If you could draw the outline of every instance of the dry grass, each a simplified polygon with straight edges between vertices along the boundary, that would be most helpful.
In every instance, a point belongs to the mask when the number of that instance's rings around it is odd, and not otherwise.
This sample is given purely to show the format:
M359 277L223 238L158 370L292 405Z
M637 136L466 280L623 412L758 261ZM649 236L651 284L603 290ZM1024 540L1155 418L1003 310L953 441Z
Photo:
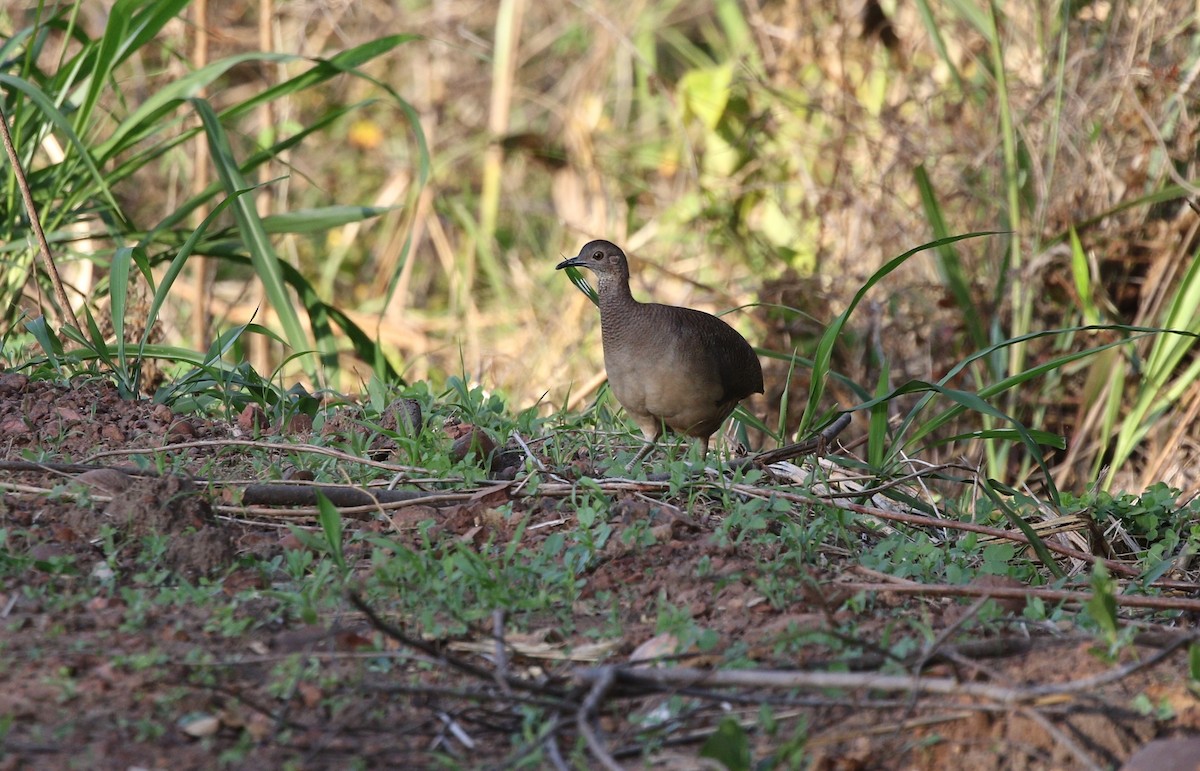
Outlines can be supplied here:
M356 202L398 206L394 213L316 240L291 239L278 248L314 278L326 271L328 297L378 332L409 378L439 381L456 373L510 395L513 406L577 404L595 388L601 371L597 315L552 266L588 238L603 236L627 245L635 261L637 295L720 311L768 297L827 321L883 260L933 237L912 173L923 163L937 191L950 232L1006 229L1005 172L986 38L965 19L939 8L936 21L950 64L942 60L914 4L899 4L885 29L864 24L869 4L829 5L808 0L738 6L748 34L743 41L722 20L722 1L662 6L645 2L540 5L514 0L503 18L493 3L447 2L403 8L391 3L301 2L278 5L264 27L258 3L222 3L207 8L208 60L257 47L266 34L275 49L322 57L387 31L422 35L372 72L414 105L429 143L434 173L424 190L414 189L414 146L398 111L382 102L342 125L327 146L307 145L270 170L288 178L271 186L262 208ZM1177 177L1190 178L1194 130L1188 97L1199 69L1191 58L1195 7L1177 0L1158 4L1094 3L1072 18L1060 108L1056 108L1057 17L1039 7L1008 8L1001 35L1013 123L1026 156L1025 211L1018 225L1022 285L1038 289L1034 326L1075 323L1079 314L1062 235L1077 224L1099 279L1097 304L1114 318L1141 324L1155 318L1194 243L1196 218L1183 205L1139 206L1089 224L1090 220ZM876 335L891 362L893 380L935 377L970 350L934 259L926 255L893 275L858 340ZM700 54L735 63L731 88L745 117L732 145L751 156L733 175L714 173L712 138L687 115L680 83ZM1004 241L972 240L960 252L983 314L1008 329L1009 296L993 297ZM179 153L139 188L164 191L131 202L132 208L160 216L186 194L196 173L193 156ZM804 334L761 309L729 317L749 338L783 354L808 345ZM219 277L209 311L217 327L249 319L259 300L245 294L245 274ZM1086 403L1060 398L1048 426L1091 443ZM247 143L272 121L302 124L316 106L296 100L281 112L248 119L238 128ZM166 332L170 341L199 346L187 323L196 291L180 293ZM166 57L128 76L126 94L155 78L178 77L188 63ZM240 69L220 99L276 81L280 72ZM325 100L346 102L377 96L363 80L347 80L325 91ZM868 383L862 347L851 338L838 361L846 373ZM1179 461L1161 457L1146 465L1176 484L1192 485ZM198 20L178 22L167 46L189 52ZM354 391L366 375L350 367L340 387ZM777 399L786 367L778 367L766 401ZM512 67L492 67L497 49L512 51ZM1088 372L1068 387L1078 393Z

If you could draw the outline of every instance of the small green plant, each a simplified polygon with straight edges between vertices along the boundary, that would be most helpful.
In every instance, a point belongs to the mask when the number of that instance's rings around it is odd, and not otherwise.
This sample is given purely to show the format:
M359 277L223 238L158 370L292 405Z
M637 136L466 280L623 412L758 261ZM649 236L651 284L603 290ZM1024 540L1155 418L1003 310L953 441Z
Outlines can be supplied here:
M341 515L337 508L330 502L326 496L318 492L317 496L318 508L318 520L325 538L323 546L343 576L349 571L345 558L343 541L344 533L344 527Z
M1108 647L1106 656L1111 658L1121 641L1122 630L1118 617L1115 595L1118 586L1102 562L1097 562L1094 567L1090 581L1093 595L1084 606L1087 614L1099 629Z
M724 717L719 724L715 732L705 741L700 750L700 756L715 761L728 771L750 771L752 764L752 756L749 739L744 728L733 717Z

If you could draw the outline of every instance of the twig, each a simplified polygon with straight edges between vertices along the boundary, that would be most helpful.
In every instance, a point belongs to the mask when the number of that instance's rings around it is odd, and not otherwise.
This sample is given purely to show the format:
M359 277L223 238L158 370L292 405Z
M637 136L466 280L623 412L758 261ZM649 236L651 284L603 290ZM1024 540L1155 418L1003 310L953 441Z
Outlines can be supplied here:
M1023 599L1031 597L1054 601L1072 601L1085 604L1095 596L1090 592L1033 588L938 584L922 585L873 584L857 583L835 584L839 589L851 591L872 591L886 593L917 595L988 597L1003 599ZM1113 599L1119 606L1145 608L1159 610L1179 610L1200 612L1200 600L1174 597L1158 597L1116 594Z
M844 413L840 415L816 436L798 443L791 444L731 462L730 467L738 467L752 463L759 466L764 466L793 458L816 451L820 452L851 424L852 418L851 413Z
M1037 710L1031 707L1020 707L1016 712L1038 725L1056 741L1060 744L1088 771L1104 771L1103 767L1096 762L1077 742Z
M914 481L924 479L949 469L953 469L974 472L974 468L963 464L948 463L935 465L897 477L879 485L841 492L826 492L821 494L822 499L830 500L844 498L862 498L871 497ZM830 484L845 484L845 480L840 478L836 480L830 480Z
M929 678L871 673L813 672L778 670L705 670L684 667L672 668L606 667L576 670L575 677L586 684L600 679L615 678L615 684L629 687L639 694L647 692L674 691L680 687L791 689L863 689L892 692L965 695L989 699L1007 705L1030 703L1046 697L1088 692L1157 664L1194 639L1196 635L1182 635L1176 641L1144 660L1088 678L1029 688L1006 687L983 683L961 682L952 678Z
M505 622L505 609L497 608L492 612L495 668L495 680L502 690L511 693L511 689L506 681L508 674L508 660L506 644L504 640Z
M1053 739L1059 743L1080 762L1081 766L1092 771L1101 771L1101 769L1084 749L1037 708L1023 706L1017 708L1016 713L1025 717L1038 725ZM968 668L979 675L985 676L990 680L995 681L1000 679L1002 675L978 662L959 656L951 651L948 656L957 664Z
M1058 695L1092 691L1102 686L1122 679L1136 672L1151 668L1171 655L1182 646L1197 641L1198 634L1194 633L1181 636L1170 644L1165 646L1147 659L1136 661L1122 667L1091 677L1060 684L1043 686L1031 690L1036 698Z
M577 724L579 732L584 738L590 751L601 766L609 771L624 771L609 753L591 726L591 718L597 711L601 702L613 684L616 668L608 665L595 669L596 676L592 680L590 690L580 706L577 715Z
M401 683L387 683L365 682L360 685L363 690L379 693L390 693L417 695L425 697L434 696L442 696L476 702L503 702L510 707L514 704L524 704L550 710L561 709L564 703L561 699L509 692L502 692L487 686L480 690L422 684L416 685Z
M543 740L542 744L546 749L547 756L551 763L557 771L569 771L569 767L562 758L561 751L555 738L555 734L552 732ZM553 719L556 724L560 718L556 715Z
M46 271L50 278L57 299L67 319L76 330L83 330L67 297L62 281L52 257L25 174L15 149L5 113L0 107L0 134L26 209L31 227L35 235Z
M427 469L372 460L369 458L323 446L303 443L290 443L237 439L211 439L167 444L158 447L136 448L126 448L98 451L85 458L84 463L90 463L103 457L137 455L149 455L160 454L183 449L237 447L247 447L272 451L317 454L390 472L415 473L426 475L432 473ZM461 477L446 477L444 481L462 481Z
M0 471L23 472L47 472L59 474L75 474L104 469L111 469L132 476L152 477L156 478L160 476L158 471L151 469L141 469L131 466L108 466L96 464L64 463L0 460ZM192 478L197 481L206 481L198 477Z
M377 629L398 642L422 652L444 665L475 678L491 682L498 677L495 673L445 652L435 645L408 635L398 628L383 619L355 592L349 592L348 598L352 605L366 616L369 622ZM532 683L516 676L508 675L502 679L510 688L543 695L549 695L561 699L565 698L560 690L551 686Z
M760 497L773 497L798 503L815 504L831 502L845 510L885 520L938 529L949 529L977 533L1029 545L1029 540L1021 533L968 522L886 510L880 508L843 501L829 501L820 496L790 492L769 488L758 488L738 483L730 488L737 492ZM1048 550L1093 564L1102 563L1112 571L1128 577L1140 576L1140 570L1117 561L1106 559L1048 541L1043 541Z
M986 602L991 598L989 594L978 598L960 617L943 629L933 641L925 647L912 671L918 676L946 642L969 620L975 617L983 607Z
M514 429L510 434L510 438L517 443L524 453L527 459L531 461L540 472L547 473L547 470L544 464L532 451L518 431Z
M919 728L965 720L976 714L973 710L960 708L944 714L913 718L870 726L864 726L851 729L837 729L822 733L816 733L808 737L805 746L826 746L855 740L863 736L890 735Z
M562 761L555 737L562 724L561 712L554 710L536 736L498 763L488 769L507 769L521 767L522 761L540 748L544 748L553 766L560 771L568 771L569 767Z
M439 710L435 713L445 726L448 731L463 745L468 749L474 749L476 744L454 718L450 716L447 712Z
M762 467L814 452L823 453L826 446L852 422L849 412L841 415L816 436L800 442L728 461L722 468L729 470L735 470L753 466ZM667 472L648 475L647 479L654 482L670 480L673 476ZM707 467L699 464L692 469L693 475L699 475L705 472Z
M417 504L426 505L465 501L503 491L513 498L526 497L522 481L496 483L487 487L456 491L387 491L373 487L323 486L308 484L248 485L240 507L222 506L220 510L227 513L260 514L264 516L314 516L314 512L297 508L316 505L315 487L337 504L345 516L367 515ZM1030 543L1023 533L962 521L894 511L842 501L833 501L839 508L879 519L935 529L971 532L1024 544ZM280 451L311 452L391 470L425 471L371 461L327 448L310 445L289 445L241 440L222 440L183 443L156 448L98 452L91 459L112 455L157 453L171 450L207 446L251 446ZM92 463L70 464L0 461L0 470L37 472L76 473L109 468L134 476L159 476L153 472L125 466L111 467ZM828 503L834 497L799 493L777 488L737 484L727 488L745 496L771 498L809 505ZM1129 578L1138 578L1142 572L1136 567L1045 540L1046 548L1060 555L1092 564L1101 563L1114 573ZM670 485L664 481L612 478L596 480L597 487L609 494L628 492L640 495L668 492ZM544 497L566 497L578 491L576 484L547 482L538 486L535 494ZM1160 579L1149 585L1159 588L1195 592L1200 586L1192 582ZM192 477L197 483L214 485L235 484L223 480ZM292 506L291 511L274 508L256 508L254 504L269 506ZM1144 605L1148 607L1182 607L1193 609L1195 605ZM696 522L681 518L689 527L696 528ZM447 478L436 482L461 482L461 479ZM1000 597L999 590L988 590Z
M370 511L378 511L377 505L383 503L410 502L435 497L438 493L423 491L378 489L338 486L282 484L252 484L242 488L241 503L247 506L274 506L297 507L316 506L318 501L317 494L324 495L333 505L343 509L366 509ZM355 511L343 511L345 515Z

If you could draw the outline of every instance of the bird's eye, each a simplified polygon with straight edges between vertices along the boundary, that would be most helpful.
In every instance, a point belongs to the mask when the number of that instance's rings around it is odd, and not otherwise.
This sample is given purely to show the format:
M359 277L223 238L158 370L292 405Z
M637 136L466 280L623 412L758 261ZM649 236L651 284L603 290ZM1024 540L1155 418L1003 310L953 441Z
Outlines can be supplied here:
M594 252L593 257L594 260L599 260L603 259L603 252L598 250L598 251Z

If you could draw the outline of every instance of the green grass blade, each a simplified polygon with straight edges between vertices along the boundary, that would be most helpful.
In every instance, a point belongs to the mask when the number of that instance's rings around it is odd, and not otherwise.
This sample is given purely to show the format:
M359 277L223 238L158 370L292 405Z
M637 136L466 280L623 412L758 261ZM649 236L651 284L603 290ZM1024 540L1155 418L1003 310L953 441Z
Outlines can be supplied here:
M903 395L921 393L941 395L956 403L956 408L947 411L956 415L968 410L989 418L1010 424L1020 440L1042 471L1052 500L1058 501L1058 493L1038 441L1024 424L993 405L979 394L946 387L942 385L913 379L885 395L859 406L853 409L869 409ZM921 426L901 447L909 447L932 431L931 425L935 420ZM929 403L927 399L920 404Z
M868 465L874 469L881 469L885 455L888 433L888 412L890 401L881 397L886 395L888 383L890 379L889 368L886 361L881 366L876 388L878 403L869 408L870 416L868 432Z
M117 61L130 20L131 7L137 0L118 0L112 7L108 15L106 26L98 45L90 46L84 54L89 60L87 68L87 87L75 113L74 127L77 133L86 133L86 128L90 125L94 109L108 83ZM78 60L82 63L84 56Z
M381 215L400 207L381 207L342 205L295 210L266 216L262 220L264 228L268 234L309 234L324 231L373 218Z
M130 372L126 356L125 325L126 304L130 277L133 249L129 247L120 247L114 253L110 267L109 284L110 314L117 349L116 356L120 377L128 385Z
M591 286L578 268L571 266L564 269L571 283L587 296L595 306L599 307L599 298L597 293Z
M183 243L169 263L154 291L142 337L138 349L139 360L148 357L148 336L175 281L183 269L195 248L213 221L219 217L233 203L234 197L227 197L220 201Z
M64 351L61 341L49 326L44 315L30 320L25 323L25 327L42 349L48 361L59 375L63 375L62 364L62 359Z
M833 348L850 316L865 296L867 292L915 254L966 239L994 235L994 232L976 232L940 239L921 245L905 252L887 263L874 273L855 294L847 307L827 328L818 344L813 360L813 372L808 401L801 421L799 435L805 435L817 413L824 393L825 383L830 374L830 366Z
M149 137L163 132L164 126L184 121L181 115L167 121L179 106L215 84L217 80L235 66L245 63L286 63L298 60L298 56L285 54L253 52L227 57L188 73L150 94L133 112L123 119L108 138L96 148L97 158L104 162L112 161ZM196 134L194 130L186 134L187 139ZM261 101L255 96L255 103Z
M1099 313L1094 303L1090 268L1085 251L1073 226L1070 230L1071 268L1075 287L1079 298L1081 313L1086 324L1097 324L1099 320Z
M923 25L938 54L939 58L950 72L956 87L960 93L964 91L964 86L961 74L955 63L949 54L941 28L934 16L928 0L917 0L916 6Z
M981 486L985 493L1013 526L1017 528L1028 540L1038 558L1056 578L1062 578L1064 574L1041 538L1033 528L1016 512L1012 510L998 492L997 488L1003 489L1008 496L1016 493L992 479L984 479Z
M40 112L63 135L73 163L79 163L85 168L94 188L90 189L75 178L74 183L79 189L59 207L43 212L47 227L54 227L53 223L61 221L62 215L57 212L69 212L74 208L71 201L90 195L100 195L110 208L110 215L119 218L118 226L124 228L131 227L121 214L121 209L112 194L107 179L93 160L92 155L76 133L70 122L47 95L36 85L24 79L0 73L0 84L24 94Z
M949 244L943 244L935 249L936 261L943 283L954 298L973 344L976 349L985 347L989 341L969 283L965 277L957 251ZM923 164L919 164L913 172L927 220L930 224L934 237L938 239L948 238L949 234L937 196Z
M226 134L210 104L204 99L191 99L193 104L204 125L214 166L227 194L235 199L233 205L235 217L257 274L279 319L289 345L296 351L307 351L309 347L308 337L300 321L283 280L280 262L271 245L251 196L243 195L251 188L242 176ZM311 357L307 356L301 360L306 372L314 383L321 383L322 379Z
M304 139L328 127L340 118L363 104L361 103L328 112L297 133L268 147L257 151L249 156L241 166L242 172L246 173L275 158L280 154L299 145ZM223 189L221 181L219 180L210 184L207 188L181 204L151 229L144 240L148 243L158 239L160 233L181 226L194 211L203 206ZM132 174L139 167L131 163L128 168L122 167L114 174L119 178L122 173Z
M1195 335L1172 334L1159 337L1152 347L1144 368L1141 387L1138 391L1136 400L1120 427L1113 449L1109 473L1104 483L1105 487L1111 484L1115 475L1144 436L1152 416L1165 409L1196 376L1192 366L1176 377L1176 388L1167 385L1179 365L1196 343ZM1173 297L1163 321L1165 327L1194 333L1200 330L1200 252L1193 256L1187 271Z
M343 543L344 524L340 512L329 500L325 495L318 491L316 494L318 507L318 520L325 538L325 545L331 557L341 574L345 575L347 571Z

